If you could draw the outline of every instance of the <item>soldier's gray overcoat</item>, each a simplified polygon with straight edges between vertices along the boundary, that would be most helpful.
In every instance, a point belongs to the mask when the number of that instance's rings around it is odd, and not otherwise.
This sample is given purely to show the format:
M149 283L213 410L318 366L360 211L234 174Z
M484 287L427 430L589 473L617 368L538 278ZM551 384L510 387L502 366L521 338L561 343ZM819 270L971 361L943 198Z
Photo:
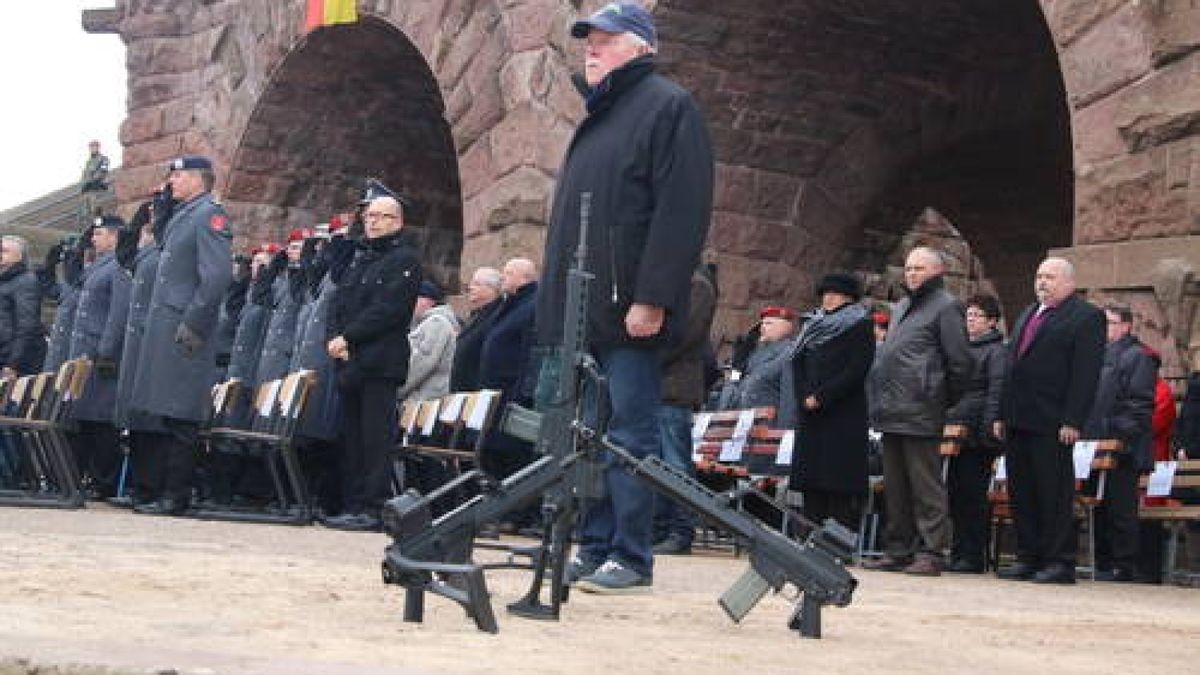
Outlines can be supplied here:
M207 192L179 206L168 224L157 269L131 405L148 413L180 420L198 422L204 418L209 407L211 390L215 377L216 330L219 307L232 278L230 225L223 209ZM181 322L202 340L201 347L188 356L175 338Z
M139 369L140 355L158 263L160 250L156 243L139 249L134 260L134 270L120 371L118 380L115 419L117 426L139 430L158 430L156 426L143 429L146 415L133 415L130 403L136 376Z
M90 268L80 288L68 352L68 359L86 357L94 362L109 361L120 365L132 282L129 276L119 265L113 252L99 256ZM112 423L116 398L117 378L94 367L80 398L73 406L72 415L77 420Z

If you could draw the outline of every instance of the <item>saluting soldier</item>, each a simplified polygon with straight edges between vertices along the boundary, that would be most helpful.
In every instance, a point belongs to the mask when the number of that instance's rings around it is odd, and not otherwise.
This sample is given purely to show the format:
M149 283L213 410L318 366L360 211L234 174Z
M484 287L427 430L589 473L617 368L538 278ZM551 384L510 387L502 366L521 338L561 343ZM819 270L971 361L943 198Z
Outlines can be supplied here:
M259 365L259 381L268 381L286 376L291 362L295 339L298 316L303 302L305 275L300 261L305 247L305 241L314 235L310 228L298 228L289 233L286 246L287 266L286 274L275 280L274 296L275 301L268 326Z
M74 244L57 246L61 258L63 273L63 282L55 282L53 264L57 265L58 260L47 259L47 271L51 293L46 294L57 301L56 315L49 334L49 339L42 371L49 372L56 371L67 359L78 300L79 290L84 278L84 248L90 245L91 231L90 226L81 240Z
M166 472L161 499L138 509L143 513L180 515L190 504L198 426L209 406L209 394L215 378L215 331L219 306L232 277L230 224L226 212L210 193L216 179L211 162L202 156L183 156L171 162L168 181L178 205L167 225L146 323L146 329L131 406L161 417L166 430L165 445Z
M125 329L125 337L117 386L115 420L117 427L128 429L132 464L132 503L135 507L158 499L163 478L162 471L165 466L161 456L164 428L159 418L131 407L131 397L140 361L140 355L159 259L160 250L154 238L153 202L145 202L132 221L139 235L137 252L127 266L132 276L129 308Z
M258 385L258 366L272 306L274 276L271 272L273 257L281 252L280 245L269 242L251 250L251 282L246 306L242 310L235 334L226 378L241 380L245 386L252 388Z
M114 423L117 378L129 305L131 280L120 268L115 255L119 236L125 223L119 218L107 216L96 220L92 239L97 257L89 269L80 289L67 359L86 357L95 364L79 400L73 405L72 414L77 423L77 430L71 435L79 467L92 477L97 496L106 498L114 496L120 456L118 445L118 431Z

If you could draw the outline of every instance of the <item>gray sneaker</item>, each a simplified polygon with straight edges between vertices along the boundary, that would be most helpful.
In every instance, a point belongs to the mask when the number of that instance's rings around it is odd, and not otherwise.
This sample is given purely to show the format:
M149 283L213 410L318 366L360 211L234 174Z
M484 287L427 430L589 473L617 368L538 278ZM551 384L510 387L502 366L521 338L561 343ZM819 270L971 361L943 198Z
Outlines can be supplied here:
M651 592L652 577L640 574L617 561L608 560L591 575L580 579L574 586L582 591L599 594L637 594Z
M565 572L565 584L569 586L575 585L578 581L595 573L601 566L600 562L596 562L585 559L576 554L568 563Z

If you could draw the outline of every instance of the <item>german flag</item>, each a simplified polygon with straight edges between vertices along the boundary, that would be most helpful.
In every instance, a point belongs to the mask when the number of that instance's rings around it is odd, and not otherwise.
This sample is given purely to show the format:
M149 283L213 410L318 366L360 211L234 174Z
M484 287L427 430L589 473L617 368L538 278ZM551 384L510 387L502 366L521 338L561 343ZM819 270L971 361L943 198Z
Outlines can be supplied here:
M354 23L358 21L358 15L356 5L356 0L307 0L307 9L303 32L306 34L319 27L340 24Z

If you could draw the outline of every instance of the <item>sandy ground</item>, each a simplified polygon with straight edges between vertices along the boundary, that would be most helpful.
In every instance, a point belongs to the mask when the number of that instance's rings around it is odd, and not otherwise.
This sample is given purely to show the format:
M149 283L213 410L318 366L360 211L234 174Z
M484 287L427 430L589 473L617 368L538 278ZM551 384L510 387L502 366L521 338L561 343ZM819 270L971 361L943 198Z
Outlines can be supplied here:
M136 516L102 506L83 512L0 509L0 659L23 658L39 664L89 664L136 672L170 669L200 673L730 673L735 671L853 673L882 668L884 672L1032 672L1081 673L1188 672L1200 654L1200 590L1088 583L1051 588L974 576L925 579L857 570L861 584L851 607L825 611L825 638L805 641L784 627L791 606L780 597L767 597L740 626L730 623L714 601L746 564L722 552L659 560L653 595L615 598L573 594L560 623L531 622L506 615L502 606L522 593L527 577L519 572L494 572L488 577L501 627L497 636L477 632L456 605L429 597L424 625L401 622L402 590L381 585L378 571L385 535Z

